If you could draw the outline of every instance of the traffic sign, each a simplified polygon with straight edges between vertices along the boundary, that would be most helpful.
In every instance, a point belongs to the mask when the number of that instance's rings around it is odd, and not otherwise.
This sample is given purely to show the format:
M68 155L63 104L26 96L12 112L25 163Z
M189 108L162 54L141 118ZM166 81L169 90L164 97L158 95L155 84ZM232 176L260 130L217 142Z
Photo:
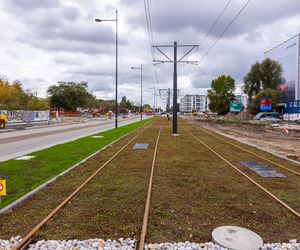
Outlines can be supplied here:
M260 100L260 110L263 111L272 111L272 99L270 98L263 98L261 99Z
M230 102L230 112L242 112L243 108L243 106L241 102Z
M6 177L4 176L0 176L0 197L2 196L6 196Z

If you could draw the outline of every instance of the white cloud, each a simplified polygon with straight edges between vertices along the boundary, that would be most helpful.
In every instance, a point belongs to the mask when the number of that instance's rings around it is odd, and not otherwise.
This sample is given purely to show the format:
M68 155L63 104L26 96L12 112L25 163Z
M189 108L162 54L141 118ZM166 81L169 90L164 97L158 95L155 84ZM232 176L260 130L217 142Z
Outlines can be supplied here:
M117 8L119 15L119 96L126 95L131 101L140 102L140 79L139 72L130 70L130 66L138 66L143 62L144 101L153 104L153 92L150 88L154 86L155 81L154 72L147 33L143 1L131 0L105 0L101 1L69 0L64 1L52 0L5 0L0 2L0 55L1 75L5 75L11 80L20 79L26 89L37 89L40 96L45 96L48 87L58 81L88 81L90 89L100 98L114 98L115 80L115 22L98 23L94 22L94 18L104 18L111 14ZM211 80L221 74L230 75L235 78L237 83L241 83L251 64L261 59L263 51L269 46L274 46L276 41L282 41L288 38L286 34L299 34L300 26L299 20L300 7L298 0L258 1L253 0L213 49L197 67L184 64L178 64L178 86L182 93L204 92L209 85ZM202 1L196 0L151 0L150 3L154 40L156 44L172 44L175 40L180 44L196 44L200 42L228 0L221 0ZM246 1L232 0L220 21L199 49L199 56L203 55ZM172 64L162 64L156 66L160 88L172 88ZM165 52L172 57L172 50ZM179 54L185 52L180 49Z

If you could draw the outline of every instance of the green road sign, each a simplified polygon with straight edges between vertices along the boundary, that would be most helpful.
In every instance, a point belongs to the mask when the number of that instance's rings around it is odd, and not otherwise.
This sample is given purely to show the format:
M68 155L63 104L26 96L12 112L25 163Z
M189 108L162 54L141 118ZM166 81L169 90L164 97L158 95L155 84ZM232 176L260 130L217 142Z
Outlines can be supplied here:
M243 108L243 106L241 102L230 102L230 112L242 112Z

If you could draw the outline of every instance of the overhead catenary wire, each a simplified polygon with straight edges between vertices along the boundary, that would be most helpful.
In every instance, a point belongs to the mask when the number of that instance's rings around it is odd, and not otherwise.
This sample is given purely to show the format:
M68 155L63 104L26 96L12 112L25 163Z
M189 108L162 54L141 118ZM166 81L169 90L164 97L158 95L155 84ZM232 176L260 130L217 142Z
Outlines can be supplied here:
M225 11L231 2L233 0L229 0L225 6L223 8L215 20L206 34L200 42L199 45L200 48L201 46L207 38L214 28L223 15ZM196 67L194 67L194 71L191 72L191 67L192 65L190 64L187 70L186 77L186 82L189 76L193 74L196 68ZM197 56L200 58L200 50L198 50L194 52L194 55L196 58L196 53L199 53ZM197 66L199 64L195 65Z
M148 37L149 37L150 51L151 51L152 61L154 62L156 58L155 53L155 51L153 47L154 42L152 26L151 17L150 7L149 2L148 0L144 0L144 6L146 21ZM158 74L157 70L154 64L153 63L154 73L155 84L157 84L157 89L159 89L159 85Z
M201 58L199 54L199 61L198 63L191 73L189 72L188 74L192 76L193 76L196 71L197 68L206 57L209 53L230 27L240 15L248 5L251 1L252 0L248 0L239 11L233 18L223 31L213 43L206 51L204 55ZM219 20L227 8L230 3L230 0L225 6L216 20ZM213 24L212 27L213 27L217 24ZM207 32L209 33L213 30L209 31ZM203 38L200 43L202 42L204 38ZM219 21L215 22L216 23ZM205 38L206 40L206 35Z
M218 16L212 25L209 30L201 41L199 45L200 47L202 44L206 39L214 28L215 26L223 15L225 11L231 2L233 0L229 0L225 6L219 14Z
M223 31L217 38L213 43L206 51L205 53L199 61L199 65L201 63L208 54L214 47L217 43L222 37L231 26L244 10L248 5L251 1L252 0L248 0L239 11L234 17L231 21L226 27Z

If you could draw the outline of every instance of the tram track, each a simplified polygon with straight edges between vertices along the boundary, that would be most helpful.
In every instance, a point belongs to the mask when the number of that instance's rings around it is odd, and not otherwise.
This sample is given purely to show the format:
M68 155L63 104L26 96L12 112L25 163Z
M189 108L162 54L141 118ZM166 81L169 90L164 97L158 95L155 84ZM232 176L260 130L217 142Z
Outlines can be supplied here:
M50 220L68 204L69 204L72 199L85 187L86 187L88 183L90 183L93 178L97 175L110 163L129 145L139 137L150 125L148 125L139 132L132 138L114 154L91 175L76 189L66 198L54 209L44 218L28 233L25 235L18 245L17 245L12 249L15 250L26 249L27 246L33 239L42 229L47 223ZM160 134L160 129L159 132Z
M288 210L293 214L299 219L300 219L300 213L294 209L271 192L266 188L264 187L248 175L238 167L232 163L227 159L202 140L197 136L196 136L187 129L185 127L185 129L194 139L198 141L205 147L215 155L225 162L234 169L251 182L255 185L261 190L268 195L278 203L280 204ZM210 133L206 133L208 134L212 136ZM257 156L257 154L254 155Z
M229 141L223 138L219 135L213 134L215 132L209 132L205 131L208 129L199 128L201 127L196 126L197 128L208 135L212 136L215 138L216 138L221 141L231 145L231 146L235 146L234 147L244 151L257 157L274 165L292 173L300 177L300 172L296 171L285 166L276 162L266 158L267 157L262 156L247 149Z
M122 191L114 191L119 188L122 182L118 181L113 184L104 181L104 185L107 190L107 199L96 200L109 202L107 208L95 211L106 217L108 224L102 225L104 230L98 229L97 234L89 233L83 238L100 237L106 238L132 236L136 239L135 250L143 250L147 242L181 241L189 239L199 241L198 239L207 241L208 233L218 225L233 222L251 229L258 229L272 238L272 231L264 231L275 228L277 234L281 231L275 227L281 224L274 221L281 216L294 227L299 225L300 214L294 207L253 178L238 167L236 162L219 152L225 144L216 148L210 144L212 138L217 139L191 125L182 123L180 134L177 138L169 134L169 128L163 121L152 123L152 128L141 136L150 126L146 126L133 137L106 161L75 190L24 237L20 244L13 249L23 249L36 236L50 238L57 236L53 231L65 230L63 226L56 227L57 222L74 228L73 232L77 230L79 223L72 225L79 211L73 212L83 206L90 206L90 200L96 197L103 196L103 186L96 185L105 176L113 182L112 175L118 178L122 174L141 175L129 184L130 188L126 189L127 197L134 197L128 202L120 201L120 195L125 195ZM128 146L141 141L150 145L149 151L134 153ZM121 222L119 220L122 215L115 217L123 209L119 209L115 206L133 210L135 212L126 212L128 218ZM85 221L91 210L84 208L85 212L79 213ZM288 173L288 177L298 178L294 173L281 168ZM64 238L72 236L72 232L67 231L63 234ZM129 170L125 173L119 173L123 166ZM265 196L266 202L262 208L260 202ZM296 229L292 229L289 235L297 235ZM109 233L104 231L107 226L112 225ZM46 225L47 234L41 233ZM122 229L122 222L126 224L126 230ZM115 218L117 221L115 225L110 224ZM238 155L237 149L230 152ZM96 224L85 224L96 228ZM76 196L76 202L69 203ZM93 193L92 197L89 196L89 191ZM134 188L138 191L130 193ZM183 150L185 155L180 155ZM255 187L262 191L258 192ZM249 153L243 150L244 154ZM126 159L121 160L127 155ZM245 182L243 178L249 181Z

